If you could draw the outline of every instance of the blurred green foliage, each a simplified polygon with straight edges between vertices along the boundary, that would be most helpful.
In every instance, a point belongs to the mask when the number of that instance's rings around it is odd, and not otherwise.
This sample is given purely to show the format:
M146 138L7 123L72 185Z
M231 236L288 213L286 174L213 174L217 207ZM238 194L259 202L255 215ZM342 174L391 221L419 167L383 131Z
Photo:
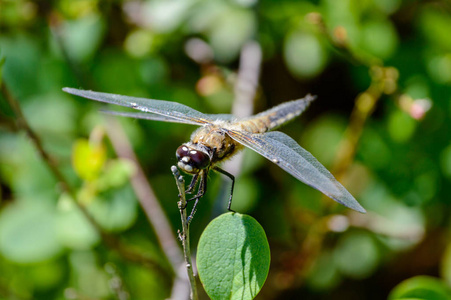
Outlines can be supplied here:
M361 216L334 204L254 153L246 152L241 174L237 178L233 209L254 216L267 232L272 255L268 280L257 298L266 299L398 299L413 297L421 299L449 299L451 260L449 236L451 202L451 6L449 1L367 0L256 1L252 0L207 1L203 0L143 1L58 0L54 1L0 0L0 81L3 85L0 101L0 299L165 299L171 296L170 266L129 182L136 169L128 160L118 158L103 128L107 126L97 104L62 93L64 86L181 102L206 113L228 113L232 107L241 47L251 40L258 41L264 54L256 102L256 112L288 100L299 98L310 92L319 98L299 121L282 128L336 174L369 213ZM174 150L188 139L193 126L119 119L175 232L180 229L176 189L169 167L175 163ZM211 174L208 193L201 202L191 227L193 248L211 217L225 211L226 199L220 176ZM7 101L8 93L18 101L29 124L75 190L75 197L65 192L17 121L18 117ZM122 244L158 262L160 268L149 268L112 249L75 204L83 205L106 232L118 237ZM347 154L350 162L340 166Z

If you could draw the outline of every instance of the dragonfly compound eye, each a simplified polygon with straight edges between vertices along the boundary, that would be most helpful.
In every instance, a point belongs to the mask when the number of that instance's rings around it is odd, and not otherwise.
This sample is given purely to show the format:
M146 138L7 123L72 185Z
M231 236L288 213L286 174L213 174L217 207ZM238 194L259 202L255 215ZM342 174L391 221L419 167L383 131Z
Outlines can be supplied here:
M194 149L190 148L185 145L183 145L178 148L176 152L176 156L178 160L178 167L188 173L194 174L198 173L202 169L204 169L210 165L210 158L207 153Z

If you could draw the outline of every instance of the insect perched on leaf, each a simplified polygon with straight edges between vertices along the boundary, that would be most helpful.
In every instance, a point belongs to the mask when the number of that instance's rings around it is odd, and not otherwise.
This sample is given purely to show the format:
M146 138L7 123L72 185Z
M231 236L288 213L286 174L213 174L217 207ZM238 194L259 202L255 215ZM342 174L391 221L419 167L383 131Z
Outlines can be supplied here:
M314 156L300 146L291 138L282 132L270 131L286 123L301 114L316 97L309 95L301 99L283 103L273 108L253 116L239 120L230 115L213 115L205 114L176 102L140 98L68 88L64 88L63 91L86 98L102 102L133 108L141 112L123 112L105 111L110 114L135 118L177 123L181 123L202 126L193 133L189 142L183 144L176 150L177 166L185 172L194 175L186 191L191 194L199 183L196 195L187 201L196 200L189 218L193 218L199 199L205 194L207 187L207 174L211 170L224 174L232 180L232 186L227 209L231 209L233 189L235 179L233 175L218 167L219 163L229 158L245 146L265 157L299 180L322 192L322 193L347 207L363 213L366 211L355 199Z

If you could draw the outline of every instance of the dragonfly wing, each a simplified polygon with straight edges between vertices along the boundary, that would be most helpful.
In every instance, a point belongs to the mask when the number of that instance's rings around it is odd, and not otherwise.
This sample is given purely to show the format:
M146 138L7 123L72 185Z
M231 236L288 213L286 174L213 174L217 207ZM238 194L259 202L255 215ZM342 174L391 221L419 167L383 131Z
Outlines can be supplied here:
M230 114L204 114L211 120L228 121L232 122L236 120L237 119L234 115Z
M334 177L315 157L296 143L292 138L281 132L269 132L262 134L250 134L232 130L227 130L228 135L233 139L260 154L279 166L299 180L316 189L343 205L350 208L363 213L366 211L355 199Z
M206 115L189 107L176 102L141 98L112 94L91 91L68 88L63 88L63 91L75 95L101 102L113 104L131 108L139 110L143 112L156 114L164 116L168 119L181 120L189 121L189 124L196 124L198 125L209 124L213 121Z
M151 113L137 112L122 112L118 111L100 110L100 112L112 115L119 116L128 117L138 119L142 119L158 121L176 123L188 124L195 125L199 125L199 123L198 122L185 119L184 120L180 119L176 119L161 115Z

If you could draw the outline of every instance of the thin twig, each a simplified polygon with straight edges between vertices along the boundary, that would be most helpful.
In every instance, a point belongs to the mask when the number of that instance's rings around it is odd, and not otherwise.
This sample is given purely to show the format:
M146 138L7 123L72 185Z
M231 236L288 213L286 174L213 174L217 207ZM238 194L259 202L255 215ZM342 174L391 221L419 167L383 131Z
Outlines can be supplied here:
M185 182L183 176L181 176L176 166L172 166L171 170L174 176L179 193L179 199L178 205L180 212L182 227L182 232L179 231L179 239L181 240L183 249L185 262L191 289L190 295L190 299L197 300L198 298L196 283L193 268L191 257L190 245L189 228L189 223L187 220L186 207Z
M133 162L137 171L131 179L131 183L140 204L147 217L149 222L153 228L159 243L170 263L174 273L176 274L172 289L171 295L172 299L181 299L188 294L189 284L185 273L182 253L178 245L177 241L170 224L150 184L146 178L145 174L139 163L139 162L123 129L115 118L108 117L106 120L107 122L106 131L114 149L119 157L125 158Z
M182 254L178 245L176 237L173 233L171 226L165 215L165 213L155 195L142 169L127 137L122 128L116 119L109 117L107 120L106 132L118 156L132 161L136 169L135 175L131 178L131 183L135 192L139 202L145 213L150 223L153 227L158 240L163 250L171 264L175 273L183 261Z

